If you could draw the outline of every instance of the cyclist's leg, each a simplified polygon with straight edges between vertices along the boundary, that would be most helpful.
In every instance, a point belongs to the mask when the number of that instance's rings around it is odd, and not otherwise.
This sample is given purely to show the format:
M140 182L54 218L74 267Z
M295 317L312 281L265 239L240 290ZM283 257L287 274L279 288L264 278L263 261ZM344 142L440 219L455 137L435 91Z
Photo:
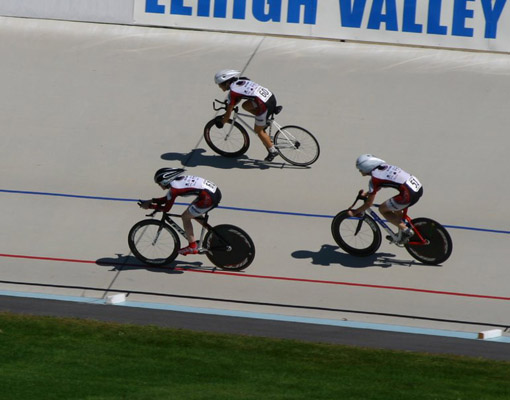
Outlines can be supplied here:
M410 190L401 192L396 196L389 199L379 207L381 213L389 222L398 227L400 232L404 232L409 238L413 233L412 229L408 228L404 220L404 210L409 207L417 203L423 193L423 188L420 188L418 192Z
M215 193L212 193L207 191L198 196L186 210L181 216L183 220L183 226L190 244L194 243L196 242L195 238L192 224L192 220L203 215L207 212L218 206L219 202L220 202L222 197L221 192L217 187Z
M404 213L404 209L409 206L409 203L402 203L404 204L398 202L400 195L394 197L387 200L387 201L380 205L379 210L384 217L392 224L396 226L402 231L407 229L405 224L402 220Z
M249 100L243 103L242 107L247 111L254 115L255 115L255 121L254 130L268 151L276 153L273 142L265 130L268 121L267 120L268 116L273 112L276 105L276 100L274 96L271 97L266 104L266 109L262 111L260 107L255 101Z

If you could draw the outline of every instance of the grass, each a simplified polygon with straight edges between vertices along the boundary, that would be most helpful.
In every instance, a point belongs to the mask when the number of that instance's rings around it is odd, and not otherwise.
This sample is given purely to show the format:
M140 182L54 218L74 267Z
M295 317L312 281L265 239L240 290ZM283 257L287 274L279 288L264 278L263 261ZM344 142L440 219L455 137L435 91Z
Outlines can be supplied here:
M329 399L414 399L510 399L510 363L449 356L441 356L378 350L231 335L208 334L154 327L147 327L48 317L31 317L1 313L0 318L0 396L1 400L48 399L85 399L89 400L138 399L234 400L249 399Z

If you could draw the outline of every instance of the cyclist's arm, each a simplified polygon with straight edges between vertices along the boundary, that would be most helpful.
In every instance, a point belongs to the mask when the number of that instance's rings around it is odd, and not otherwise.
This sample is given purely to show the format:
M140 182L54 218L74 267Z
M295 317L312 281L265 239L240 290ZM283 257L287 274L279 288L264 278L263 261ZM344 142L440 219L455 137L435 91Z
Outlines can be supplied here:
M354 216L358 215L362 213L373 205L376 196L376 192L368 193L364 192L361 196L366 196L367 199L364 201L363 205L362 205L356 209L350 210L349 209L349 214L350 216Z
M231 100L227 106L226 111L222 118L222 123L224 124L228 123L231 114L235 106L235 103L232 101Z
M148 209L153 209L161 211L168 212L171 208L175 200L173 198L168 200L168 196L163 196L165 197L158 198L154 198L147 200L143 201L139 204L141 208Z

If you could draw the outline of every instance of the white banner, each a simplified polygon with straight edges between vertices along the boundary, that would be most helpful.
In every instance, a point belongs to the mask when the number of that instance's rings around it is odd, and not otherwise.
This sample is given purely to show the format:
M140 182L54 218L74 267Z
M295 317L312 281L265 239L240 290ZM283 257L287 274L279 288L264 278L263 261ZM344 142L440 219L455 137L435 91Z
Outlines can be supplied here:
M241 32L246 32L366 41L453 48L510 52L510 1L504 0L134 0L134 18L135 24Z

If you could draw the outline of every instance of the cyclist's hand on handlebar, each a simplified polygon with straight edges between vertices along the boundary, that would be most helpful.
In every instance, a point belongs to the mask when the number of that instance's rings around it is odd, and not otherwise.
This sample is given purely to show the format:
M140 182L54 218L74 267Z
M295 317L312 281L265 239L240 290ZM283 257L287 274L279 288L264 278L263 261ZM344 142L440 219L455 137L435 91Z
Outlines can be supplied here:
M358 210L354 210L350 209L352 210L348 210L348 212L347 212L350 217L363 217L364 213L364 211L360 212L356 211Z
M148 209L152 203L152 200L139 200L137 204L142 208L144 209Z
M215 126L220 129L223 128L224 124L223 121L223 117L224 116L220 115L215 118Z

